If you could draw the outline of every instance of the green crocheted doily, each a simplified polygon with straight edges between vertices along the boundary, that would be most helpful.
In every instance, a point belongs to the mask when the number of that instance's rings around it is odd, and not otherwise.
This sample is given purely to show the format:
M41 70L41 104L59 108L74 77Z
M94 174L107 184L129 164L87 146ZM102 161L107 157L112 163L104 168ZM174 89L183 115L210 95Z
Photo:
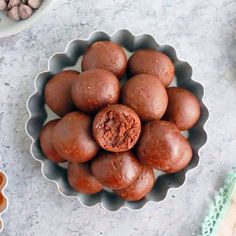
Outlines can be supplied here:
M224 185L219 191L216 195L214 201L211 205L210 207L208 216L206 217L202 226L201 236L214 236L216 233L217 228L218 224L224 216L225 213L231 202L231 200L234 190L236 187L236 173L230 173L227 177Z

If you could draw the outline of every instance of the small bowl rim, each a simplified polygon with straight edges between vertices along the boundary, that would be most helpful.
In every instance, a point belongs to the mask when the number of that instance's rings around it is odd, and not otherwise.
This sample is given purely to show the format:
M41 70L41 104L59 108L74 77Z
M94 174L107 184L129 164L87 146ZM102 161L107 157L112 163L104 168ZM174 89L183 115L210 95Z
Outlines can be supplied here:
M42 5L37 9L35 11L32 16L28 19L20 21L13 22L11 25L12 26L7 27L7 29L3 30L1 30L0 35L0 39L3 38L5 38L19 33L30 27L36 22L37 22L44 13L48 11L55 1L56 0L43 0ZM6 17L8 16L3 16Z
M5 182L1 189L0 188L0 193L2 194L6 201L6 205L4 209L0 212L0 221L2 225L1 229L0 227L0 232L2 232L4 228L4 223L2 217L2 216L7 210L9 205L9 201L5 193L5 190L8 184L8 177L5 172L4 172L0 170L0 174L4 176L4 180Z

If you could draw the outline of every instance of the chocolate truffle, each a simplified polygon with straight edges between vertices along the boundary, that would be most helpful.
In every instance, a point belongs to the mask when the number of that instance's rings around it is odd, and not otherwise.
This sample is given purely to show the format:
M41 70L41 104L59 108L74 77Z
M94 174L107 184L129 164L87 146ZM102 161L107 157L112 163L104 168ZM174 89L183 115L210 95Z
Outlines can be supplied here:
M58 154L53 146L52 141L52 136L53 130L57 123L58 123L59 119L55 119L57 120L52 120L47 123L42 129L40 135L40 144L43 154L50 160L54 162L60 163L61 162L65 162L65 159L64 159Z
M73 112L68 114L59 121L55 127L53 131L53 138L52 136L53 145L57 152L65 159L72 162L78 162L80 163L85 162L91 159L95 156L99 149L99 148L95 141L92 137L91 126L91 122L92 122L90 117L82 113L78 112Z
M54 112L60 116L63 116L70 112L74 111L75 107L71 96L71 89L72 85L77 78L78 78L79 72L71 70L67 70L69 71L63 71L54 76L52 79L50 79L45 88L45 99L46 103Z
M128 107L124 105L117 104L113 105L103 108L95 117L93 123L93 133L94 137L99 145L104 149L108 151L115 152L122 152L126 151L130 149L134 146L138 139L140 134L141 128L141 123L139 118L137 114L133 110Z
M160 119L164 114L167 107L168 101L166 90L162 84L155 76L144 74L139 74L128 80L122 89L122 103L123 103L133 109L139 116L142 121L148 121L156 119Z
M137 179L141 172L142 166L131 152L127 151L122 153L115 153L103 152L98 155L92 162L91 166L92 172L96 179L105 187L114 189L125 188L131 184Z
M74 102L78 109L84 112L89 113L97 111L106 106L117 103L119 99L120 88L118 79L110 72L102 69L93 69L88 71L82 72L78 77L72 88L72 97Z
M77 163L69 162L67 176L69 184L70 184L75 191L86 194L94 194L101 191L102 190L102 186L91 173L90 167L88 163Z
M117 78L121 78L125 72L126 71L127 63L127 58L125 53L122 47L121 48L118 44L108 41L99 41L91 45L83 57L82 62L82 71L98 68L107 70L113 73Z
M139 50L134 53L130 58L128 62L128 64L129 70L132 75L141 74L150 74L156 76L161 81L164 86L164 87L168 87L171 83L174 77L175 70L174 66L169 57L162 53L154 50L150 50L144 49L146 50Z
M142 166L142 170L140 175L134 182L134 183L125 188L121 189L114 190L114 191L118 196L124 200L131 201L136 201L140 200L146 196L151 190L155 182L155 178L154 174L153 169L152 169L148 167Z
M192 157L192 150L190 145L187 140L180 132L176 126L169 122L165 121L156 120L148 123L144 125L141 136L139 142L137 146L137 154L140 159L142 163L156 169L169 173L173 173L179 171L188 165Z
M196 124L199 119L200 115L200 105L197 99L192 93L185 89L176 87L172 87L167 89L167 92L169 100L168 106L166 112L164 116L164 119L173 123L181 130L186 130L191 128Z

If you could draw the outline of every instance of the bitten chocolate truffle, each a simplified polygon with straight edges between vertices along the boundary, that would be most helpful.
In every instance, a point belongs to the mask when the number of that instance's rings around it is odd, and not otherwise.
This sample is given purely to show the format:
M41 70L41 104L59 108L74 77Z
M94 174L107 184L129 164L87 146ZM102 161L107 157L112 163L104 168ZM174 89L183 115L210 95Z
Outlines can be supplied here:
M58 123L59 119L55 119L57 120L52 120L47 123L42 129L40 135L40 144L43 154L50 160L54 162L60 163L61 162L65 162L65 159L64 159L58 154L53 146L52 141L52 136L53 130L56 124Z
M125 188L121 189L114 190L114 191L118 196L124 200L131 201L136 201L140 200L146 196L151 190L155 182L155 180L154 173L152 169L148 167L142 166L142 171L140 175L135 181L134 183Z
M105 187L114 189L125 188L131 184L137 179L141 172L142 166L131 152L127 151L128 152L116 153L102 152L93 160L91 166L92 172L96 179Z
M165 121L156 120L148 123L143 126L142 134L141 134L139 142L137 146L137 154L143 164L147 165L151 167L168 173L172 173L177 172L186 167L191 160L192 156L192 150L190 145L186 138L182 135L176 126L169 122Z
M90 167L88 163L75 163L69 162L67 175L69 184L70 184L73 189L78 192L86 194L94 194L101 191L102 190L102 186L91 173Z
M166 112L164 116L164 119L173 123L181 130L186 130L191 128L196 124L199 119L200 115L200 105L197 99L192 93L185 89L177 87L172 87L167 89L167 92L169 100L168 106Z
M162 84L155 76L144 74L140 74L135 76L128 80L122 89L122 103L133 109L139 116L142 121L148 121L156 119L160 119L164 114L168 103L168 99L166 90Z
M79 75L72 88L72 97L74 102L78 109L84 112L89 113L97 111L106 106L117 103L119 99L120 89L119 82L117 78L110 72L102 69L94 69L87 71L83 72Z
M108 151L115 152L122 152L126 151L130 149L134 146L138 139L140 134L141 128L141 123L139 118L137 114L130 108L124 105L116 104L117 105L112 105L104 108L98 112L94 119L93 124L93 133L94 137L99 145L104 149Z
M59 121L56 125L53 131L53 138L52 136L53 145L57 152L65 159L72 162L78 162L80 163L85 162L93 158L98 152L99 148L92 136L91 126L91 122L92 122L90 117L80 112L73 112L68 114Z
M169 57L162 53L154 50L149 50L145 49L143 50L139 50L134 53L130 58L128 62L128 64L129 70L132 75L143 74L150 74L155 76L159 78L159 79L165 87L168 87L171 83L174 77L175 70L174 66Z
M122 47L115 43L108 41L99 41L91 45L83 57L82 62L82 70L84 71L96 68L104 69L109 71L113 73L117 78L121 78L125 72L127 67L127 58L125 53Z
M74 111L75 107L71 96L71 88L75 80L78 78L79 72L70 70L66 71L63 71L54 76L52 79L50 79L45 88L45 101L48 106L57 114L62 117L63 116L70 112Z

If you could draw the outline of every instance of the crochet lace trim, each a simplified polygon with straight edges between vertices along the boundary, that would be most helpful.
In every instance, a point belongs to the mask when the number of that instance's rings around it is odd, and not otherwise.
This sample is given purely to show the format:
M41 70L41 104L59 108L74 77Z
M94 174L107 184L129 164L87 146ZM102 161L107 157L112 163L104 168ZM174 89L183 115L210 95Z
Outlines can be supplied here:
M216 227L221 219L224 215L225 212L231 201L232 196L236 185L236 173L230 173L226 179L224 186L219 190L215 197L214 201L211 205L209 211L208 216L206 216L204 222L202 226L201 233L202 234L198 236L213 236L216 232Z

